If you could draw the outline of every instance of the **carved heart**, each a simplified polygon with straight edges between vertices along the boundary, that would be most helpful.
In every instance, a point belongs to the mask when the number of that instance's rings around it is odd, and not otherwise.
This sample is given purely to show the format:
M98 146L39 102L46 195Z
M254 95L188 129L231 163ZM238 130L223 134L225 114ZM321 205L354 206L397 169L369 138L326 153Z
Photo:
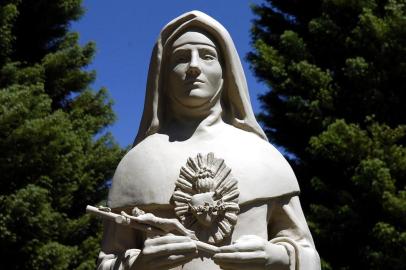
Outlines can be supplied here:
M216 218L216 213L213 213L214 202L213 197L214 192L207 192L205 193L201 193L193 195L190 202L190 206L193 214L199 223L206 227L210 227L213 223L215 218Z
M199 153L196 157L187 159L186 165L181 167L179 176L175 183L176 187L172 196L172 202L174 206L175 213L183 225L187 228L194 231L199 239L210 244L220 244L222 241L230 236L237 221L239 210L238 200L239 196L237 181L231 174L231 169L227 167L224 160L220 158L215 158L213 153L209 153L205 155Z

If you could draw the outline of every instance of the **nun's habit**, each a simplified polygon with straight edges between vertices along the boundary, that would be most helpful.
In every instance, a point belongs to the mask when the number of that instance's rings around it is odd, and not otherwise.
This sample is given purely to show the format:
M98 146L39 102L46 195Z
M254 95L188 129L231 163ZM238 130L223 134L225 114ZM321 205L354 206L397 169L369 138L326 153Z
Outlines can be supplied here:
M172 146L170 140L164 142L155 138L165 136L165 126L169 124L170 118L167 106L169 101L165 94L165 62L172 44L179 35L190 29L199 29L207 33L214 39L220 53L222 61L224 82L221 94L222 120L242 138L240 143L233 148L242 148L241 156L221 149L220 144L213 152L223 158L232 169L239 181L240 198L239 202L241 206L259 202L269 203L268 236L270 242L279 244L285 247L290 259L290 269L311 270L320 268L319 258L302 212L298 197L299 189L295 175L286 161L278 151L269 144L263 131L256 121L251 105L244 73L235 47L229 34L222 25L204 13L193 11L184 14L172 21L164 27L153 50L149 70L143 116L133 148L123 159L117 168L109 194L108 205L114 209L128 209L134 206L142 207L147 210L162 209L166 211L171 208L170 202L174 187L174 183L180 167L175 157L167 162L162 159L177 155L177 148ZM112 224L106 223L104 237L98 263L99 269L112 269L129 267L139 254L143 239L137 232ZM196 152L187 154L192 157L200 151L210 150L210 144L205 144L204 139L196 148ZM249 157L244 157L244 153L258 148L259 150ZM219 269L217 265L212 264L205 269ZM157 154L154 149L160 149L161 154ZM250 158L248 163L241 158ZM184 269L188 269L186 264Z

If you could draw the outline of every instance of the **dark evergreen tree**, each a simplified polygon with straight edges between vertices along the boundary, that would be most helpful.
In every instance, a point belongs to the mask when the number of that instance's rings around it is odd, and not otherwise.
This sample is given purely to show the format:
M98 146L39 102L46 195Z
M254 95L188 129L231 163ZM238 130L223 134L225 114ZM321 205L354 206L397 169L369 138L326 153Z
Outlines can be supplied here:
M342 0L301 1L295 0L269 0L252 8L257 17L253 23L252 33L253 51L247 56L257 77L267 85L268 89L260 98L263 110L259 116L271 141L287 150L302 189L302 201L322 262L323 269L406 269L406 147L406 19L406 2L402 0Z
M89 87L95 77L95 72L83 69L90 63L95 51L95 46L92 42L83 46L78 45L78 34L69 31L70 22L79 19L83 12L80 0L1 0L0 5L0 226L0 269L94 269L100 240L100 225L98 221L84 214L86 204L96 204L106 198L106 181L110 179L123 152L109 133L104 132L104 128L114 121L112 105L106 90L92 91Z

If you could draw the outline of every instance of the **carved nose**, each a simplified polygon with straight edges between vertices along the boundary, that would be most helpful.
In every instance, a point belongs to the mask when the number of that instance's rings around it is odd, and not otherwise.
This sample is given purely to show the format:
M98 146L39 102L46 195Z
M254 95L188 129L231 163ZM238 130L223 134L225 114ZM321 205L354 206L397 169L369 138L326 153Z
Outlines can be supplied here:
M187 72L187 75L194 77L198 77L196 76L200 75L201 71L197 57L195 54L193 54L190 61Z
M199 67L197 66L189 66L189 69L188 67L187 73L189 76L196 77L199 75L200 75L201 71Z

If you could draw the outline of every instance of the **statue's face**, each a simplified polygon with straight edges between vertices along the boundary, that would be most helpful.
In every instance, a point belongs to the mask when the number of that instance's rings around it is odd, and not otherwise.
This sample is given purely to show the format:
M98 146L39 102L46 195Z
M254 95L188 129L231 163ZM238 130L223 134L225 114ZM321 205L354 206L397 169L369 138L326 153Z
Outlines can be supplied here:
M223 81L222 76L222 67L219 60L218 50L214 42L204 34L196 31L191 31L183 34L173 43L170 58L170 68L168 76L169 90L169 94L179 102L184 105L190 107L197 107L202 105L212 99L222 86Z

